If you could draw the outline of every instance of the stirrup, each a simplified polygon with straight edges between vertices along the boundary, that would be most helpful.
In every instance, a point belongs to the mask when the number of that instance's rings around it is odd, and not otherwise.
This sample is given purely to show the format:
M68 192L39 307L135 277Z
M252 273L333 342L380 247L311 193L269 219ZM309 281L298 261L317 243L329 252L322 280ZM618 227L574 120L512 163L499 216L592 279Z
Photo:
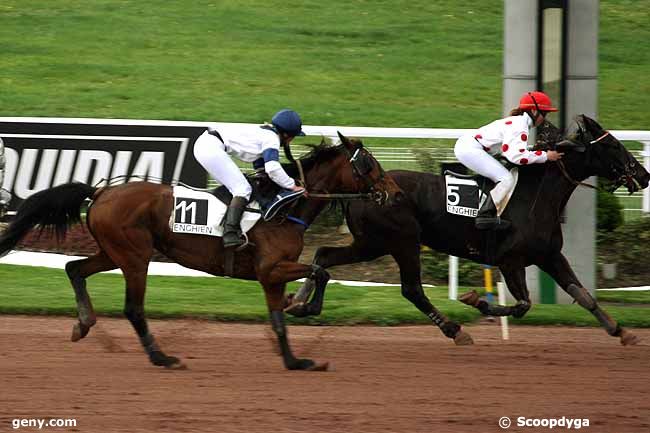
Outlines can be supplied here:
M224 240L223 244L224 248L225 249L235 248L236 251L239 251L246 247L249 244L249 240L247 234L243 232L239 234L237 243L231 243L227 245L226 244Z
M249 242L249 239L246 232L242 232L242 234L239 239L243 238L243 242L240 246L236 247L235 251L238 252L243 250L250 245L251 246L253 246L253 244Z

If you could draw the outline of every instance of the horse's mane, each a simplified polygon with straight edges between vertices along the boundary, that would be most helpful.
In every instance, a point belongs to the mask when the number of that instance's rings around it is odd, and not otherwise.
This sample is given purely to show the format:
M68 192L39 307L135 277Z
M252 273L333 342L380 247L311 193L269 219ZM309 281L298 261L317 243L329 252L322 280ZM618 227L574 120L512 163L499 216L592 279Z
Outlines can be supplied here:
M304 171L309 171L317 162L319 163L330 160L339 155L343 148L342 144L335 146L330 145L323 141L319 145L305 144L312 149L306 154L300 157L299 160ZM289 163L283 163L282 166L289 176L294 177L299 177L299 173L297 165L294 161Z
M536 143L532 150L548 150L553 148L558 142L562 141L563 137L562 131L557 127L547 120L545 120L541 125L537 127Z

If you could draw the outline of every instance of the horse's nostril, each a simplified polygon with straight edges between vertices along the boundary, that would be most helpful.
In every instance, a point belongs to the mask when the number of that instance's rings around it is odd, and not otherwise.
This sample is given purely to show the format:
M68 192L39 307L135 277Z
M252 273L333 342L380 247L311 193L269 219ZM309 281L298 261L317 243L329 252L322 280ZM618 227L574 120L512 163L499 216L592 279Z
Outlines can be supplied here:
M394 197L394 201L395 203L399 203L403 201L405 197L404 193L400 191L399 191L395 193Z

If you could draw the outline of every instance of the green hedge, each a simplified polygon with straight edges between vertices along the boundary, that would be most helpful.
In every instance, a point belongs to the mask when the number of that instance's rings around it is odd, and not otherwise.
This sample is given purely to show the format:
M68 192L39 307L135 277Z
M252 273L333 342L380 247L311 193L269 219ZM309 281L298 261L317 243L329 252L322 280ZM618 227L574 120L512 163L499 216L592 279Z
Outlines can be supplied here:
M601 189L599 189L597 193L597 229L600 231L604 231L611 232L623 224L624 220L623 208L618 197ZM601 183L600 178L599 180L599 186Z
M597 258L599 270L604 263L615 263L617 268L617 277L612 280L604 280L600 271L598 287L614 287L650 285L650 218L646 217L625 224L610 232L600 231L597 238Z

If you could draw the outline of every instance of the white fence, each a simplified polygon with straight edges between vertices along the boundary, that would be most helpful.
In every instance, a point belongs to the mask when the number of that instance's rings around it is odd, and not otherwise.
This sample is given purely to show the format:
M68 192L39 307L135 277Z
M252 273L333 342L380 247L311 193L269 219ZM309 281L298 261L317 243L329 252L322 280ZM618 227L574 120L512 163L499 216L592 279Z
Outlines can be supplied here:
M470 129L416 128L385 128L377 127L325 126L304 125L303 129L309 136L324 136L336 140L338 131L347 136L370 138L430 139L455 139L474 130ZM116 125L198 127L203 127L223 125L244 125L257 126L255 124L181 121L147 120L116 119L64 118L22 118L0 117L0 122L28 122L84 124L103 125ZM416 152L421 151L430 151L438 161L454 161L453 151L447 148L395 148L381 147L373 148L369 146L380 162L390 169L394 165L401 168L410 168L418 170ZM643 158L645 167L650 171L650 131L620 130L622 131L609 131L621 141L638 141L644 143L644 150L635 156ZM643 191L642 205L641 209L646 213L650 213L650 188Z
M306 125L302 128L309 136L324 136L337 140L337 130L347 136L367 138L432 139L455 139L474 130L468 129L412 128L393 128L320 126ZM454 161L453 151L448 148L400 148L379 147L373 148L369 146L379 161L387 168L405 168L418 169L417 152L422 151L430 151L435 159L439 161ZM0 118L0 121L10 122L15 121L22 122L39 121L45 123L107 124L114 125L130 125L194 127L203 127L223 125L227 123L219 123L143 120L111 119L36 118ZM650 131L637 131L623 130L610 132L621 141L634 141L643 142L644 150L635 152L638 158L643 158L644 165L650 172ZM457 258L450 257L450 298L455 299L457 291ZM645 213L650 213L650 187L643 190L641 210ZM631 211L637 208L626 208Z

